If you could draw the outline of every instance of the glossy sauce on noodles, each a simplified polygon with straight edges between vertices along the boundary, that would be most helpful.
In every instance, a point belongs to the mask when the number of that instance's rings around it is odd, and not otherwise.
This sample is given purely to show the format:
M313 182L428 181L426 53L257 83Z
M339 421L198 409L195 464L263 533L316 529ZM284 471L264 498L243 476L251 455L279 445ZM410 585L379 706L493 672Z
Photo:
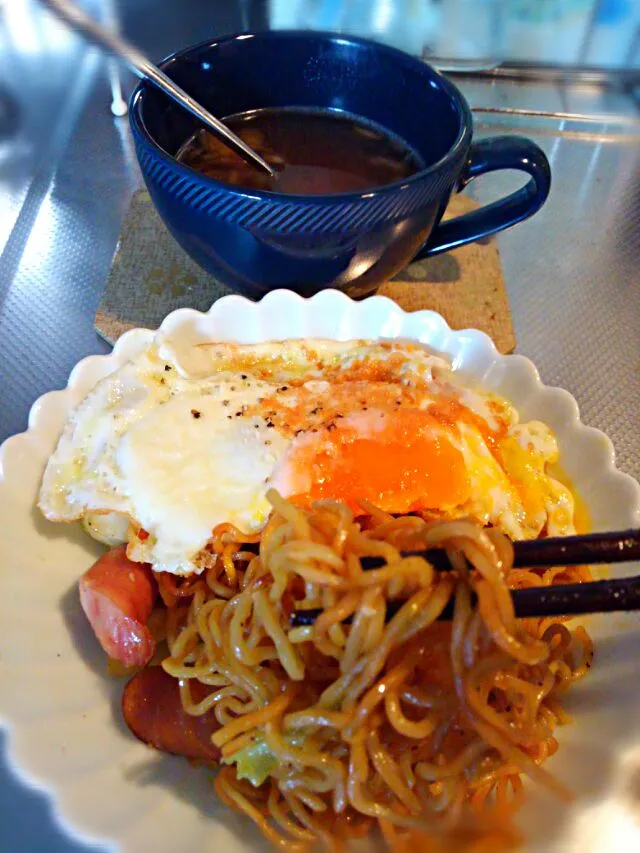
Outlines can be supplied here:
M558 749L554 729L568 720L560 702L565 689L588 672L594 650L585 629L557 619L515 620L509 588L588 580L588 568L512 569L512 545L503 534L466 519L443 521L417 515L393 517L370 506L357 520L346 505L327 501L306 510L292 505L272 492L273 515L262 534L248 538L230 525L218 526L211 541L212 563L203 578L161 578L160 590L167 609L168 656L161 665L178 680L183 706L192 715L212 709L221 728L212 734L212 743L222 750L222 765L214 784L221 801L252 819L270 841L288 853L311 853L317 843L332 851L351 838L378 832L390 851L508 850L519 840L511 819L522 803L524 774L566 799L570 794L540 765ZM445 547L455 571L439 574L422 558L401 558L400 549ZM314 626L292 629L289 618L292 609L324 608ZM388 566L370 572L361 569L361 556L384 555ZM210 689L209 698L195 702L190 685L194 679ZM389 622L385 621L386 602L402 598L406 603ZM436 621L451 598L455 603L453 623Z

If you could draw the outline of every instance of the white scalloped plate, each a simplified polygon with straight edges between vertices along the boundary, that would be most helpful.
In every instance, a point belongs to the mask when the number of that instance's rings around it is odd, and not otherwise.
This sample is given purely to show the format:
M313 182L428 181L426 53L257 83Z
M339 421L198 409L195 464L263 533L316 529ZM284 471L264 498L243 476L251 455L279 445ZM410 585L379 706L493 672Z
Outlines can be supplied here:
M206 773L182 761L157 754L135 741L120 721L118 704L121 684L105 677L104 660L78 606L75 582L99 551L77 526L50 526L33 507L44 462L54 446L66 415L100 377L108 374L153 338L149 330L133 330L122 337L110 355L86 358L73 369L66 389L43 395L31 409L28 431L9 439L0 450L0 505L2 512L0 622L0 716L10 734L11 763L25 782L50 793L58 822L77 840L98 841L117 853L232 853L263 847L251 828L217 804ZM281 290L270 294L257 304L233 295L219 300L207 314L182 309L168 316L161 327L190 340L234 340L245 342L290 338L414 338L451 357L454 364L513 401L523 417L546 420L558 436L563 466L588 506L595 530L640 526L640 487L615 468L613 449L605 435L581 424L576 403L567 392L543 386L533 363L520 356L500 356L487 336L477 331L452 331L438 314L426 311L407 314L383 296L354 302L336 291L326 291L309 300ZM588 625L597 642L596 663L589 678L576 687L571 703L577 722L561 731L561 750L547 765L576 792L575 804L565 808L533 789L522 819L530 851L597 853L604 850L640 850L640 618L633 615L591 618ZM624 572L639 571L638 566L625 566Z

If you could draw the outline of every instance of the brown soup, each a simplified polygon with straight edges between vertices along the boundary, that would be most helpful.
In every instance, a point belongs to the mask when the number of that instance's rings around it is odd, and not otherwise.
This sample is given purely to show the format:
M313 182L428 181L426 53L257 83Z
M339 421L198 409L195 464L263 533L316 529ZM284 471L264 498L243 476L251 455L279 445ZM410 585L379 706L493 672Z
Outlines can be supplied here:
M290 109L267 109L233 116L224 120L228 126L279 172L275 179L246 163L242 158L207 131L200 130L182 146L177 155L177 159L197 171L223 182L247 188L295 194L331 194L366 190L407 178L423 168L421 161L403 141L376 126L342 112Z

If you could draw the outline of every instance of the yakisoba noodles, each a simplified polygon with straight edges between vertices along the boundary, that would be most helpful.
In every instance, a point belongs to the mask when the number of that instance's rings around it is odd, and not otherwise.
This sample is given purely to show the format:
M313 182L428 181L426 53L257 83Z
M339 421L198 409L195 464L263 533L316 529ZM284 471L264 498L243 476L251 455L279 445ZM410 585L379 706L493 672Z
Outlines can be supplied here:
M445 521L411 515L395 518L368 505L357 521L347 506L327 500L303 510L270 492L274 513L260 536L248 537L229 525L216 527L210 548L217 558L203 576L182 581L163 577L160 589L167 608L168 655L161 666L180 681L181 702L188 713L201 716L212 708L221 727L211 738L222 751L222 765L214 784L221 801L252 819L269 840L285 851L340 850L351 839L379 835L391 851L440 850L440 845L473 838L474 850L507 848L518 839L510 819L523 800L523 775L565 798L570 794L541 765L557 748L554 730L567 719L561 705L562 693L591 666L592 644L583 627L571 628L558 619L515 620L509 588L588 580L588 569L562 567L538 571L512 568L512 545L503 534L465 519ZM401 558L400 549L445 547L455 571L441 574L421 557ZM292 609L323 608L313 626L291 627ZM367 555L383 556L387 566L365 572L359 559ZM196 704L191 686L196 679L213 691ZM453 622L436 621L449 600L454 599ZM406 601L387 623L386 604L392 599Z

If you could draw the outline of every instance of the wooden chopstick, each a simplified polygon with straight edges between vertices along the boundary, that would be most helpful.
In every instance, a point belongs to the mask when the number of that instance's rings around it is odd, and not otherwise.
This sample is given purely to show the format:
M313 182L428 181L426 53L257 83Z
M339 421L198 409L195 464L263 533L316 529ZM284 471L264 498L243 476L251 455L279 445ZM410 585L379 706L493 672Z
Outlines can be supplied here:
M511 592L516 616L522 618L580 615L607 612L640 610L640 575L627 578L572 584L516 589ZM295 610L291 616L291 625L295 627L312 625L321 613L321 609ZM401 601L388 602L386 615L387 621L394 616L405 602ZM437 619L445 621L451 620L453 613L453 602L449 602Z
M640 560L640 530L630 528L629 530L530 540L514 541L514 567L532 567L582 565ZM443 549L403 551L402 556L420 556L425 558L438 570L446 571L451 569L446 553ZM372 557L365 557L361 560L363 569L368 570L382 567L385 563L384 558Z
M640 576L600 581L529 588L513 590L512 597L516 614L519 618L574 615L603 612L640 610ZM615 532L514 542L514 566L540 567L547 566L629 562L640 558L640 530L627 530ZM424 556L439 570L452 569L443 550L402 552L403 554ZM323 610L317 609L293 611L290 619L292 626L307 626L313 624ZM363 558L363 568L372 569L385 564L377 558ZM391 618L405 602L394 601L387 604L387 619ZM451 620L453 611L451 601L439 616L441 620ZM375 564L365 566L365 559Z

